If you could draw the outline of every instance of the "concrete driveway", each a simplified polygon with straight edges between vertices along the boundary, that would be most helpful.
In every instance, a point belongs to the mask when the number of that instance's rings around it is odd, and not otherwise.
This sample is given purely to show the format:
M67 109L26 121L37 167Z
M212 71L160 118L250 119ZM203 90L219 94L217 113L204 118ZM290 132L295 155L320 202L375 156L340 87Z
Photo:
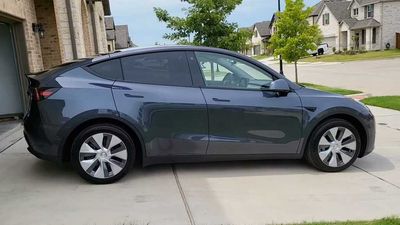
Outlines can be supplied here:
M369 156L358 160L354 166L341 173L326 173L318 172L301 161L287 160L188 164L152 166L144 169L135 167L127 177L117 183L109 185L89 185L76 175L68 165L60 166L37 159L26 151L26 144L24 140L18 141L0 154L0 224L111 224L195 224L199 225L218 224L262 224L328 220L371 219L400 214L400 112L376 108L372 109L378 121L376 151Z
M398 84L400 83L400 58L395 59L368 61L360 61L341 63L302 63L298 65L299 81L325 85L334 87L338 87L350 89L359 90L376 96L381 95L400 95L400 89ZM284 64L284 73L289 79L293 81L295 80L293 64ZM277 61L263 60L262 62L279 71L279 65Z

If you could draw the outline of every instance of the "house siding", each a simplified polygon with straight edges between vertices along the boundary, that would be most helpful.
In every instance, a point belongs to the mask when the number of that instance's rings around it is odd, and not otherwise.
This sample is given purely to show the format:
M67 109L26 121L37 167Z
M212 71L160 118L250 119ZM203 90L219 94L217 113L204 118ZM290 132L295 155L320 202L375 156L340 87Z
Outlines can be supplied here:
M332 52L332 48L334 47L339 50L339 34L338 36L339 28L339 24L337 20L333 15L329 9L330 8L324 7L321 13L316 22L322 32L324 38L323 43L328 43L329 47L329 48ZM327 13L329 13L329 24L327 25L323 25L323 16L321 16Z
M398 1L394 1L392 2L387 2L383 3L383 7L382 22L382 48L384 49L386 45L386 43L389 43L391 48L395 48L396 46L396 32L400 34L400 2Z

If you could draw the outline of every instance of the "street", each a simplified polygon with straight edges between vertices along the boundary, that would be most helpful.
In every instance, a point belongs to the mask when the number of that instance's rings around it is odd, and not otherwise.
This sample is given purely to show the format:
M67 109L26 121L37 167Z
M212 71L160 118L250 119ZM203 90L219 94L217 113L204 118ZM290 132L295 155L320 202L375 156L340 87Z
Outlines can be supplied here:
M400 80L400 58L393 59L372 61L358 61L342 63L331 63L327 62L309 63L299 63L298 68L298 72L299 82L305 82L319 84L334 87L357 90L376 96L383 95L400 95L400 90L399 86ZM295 80L294 71L294 64L284 64L284 73L289 79L293 81ZM278 61L262 60L262 62L270 66L277 71L279 71L279 65Z
M117 183L109 185L92 185L85 182L67 165L58 165L40 160L27 152L25 140L21 139L0 154L0 216L2 224L42 224L163 224L262 224L328 220L365 220L400 214L400 157L399 153L400 139L400 112L372 107L377 121L377 139L375 151L370 155L357 161L354 166L341 173L325 173L317 171L300 160L277 160L167 165L152 166L147 168L134 167L129 175ZM14 139L21 135L20 131L14 134Z

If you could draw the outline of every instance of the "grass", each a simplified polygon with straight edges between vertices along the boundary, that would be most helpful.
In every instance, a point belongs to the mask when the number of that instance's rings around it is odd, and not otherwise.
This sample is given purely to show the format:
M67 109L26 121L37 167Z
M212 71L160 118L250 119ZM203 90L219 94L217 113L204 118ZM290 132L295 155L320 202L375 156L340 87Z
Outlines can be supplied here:
M385 218L377 220L367 221L355 221L337 222L323 222L307 223L303 223L300 225L400 225L400 218L395 217L391 217L389 218Z
M329 55L325 55L317 57L309 57L299 60L302 62L346 62L353 61L366 60L387 59L395 58L400 57L400 49L392 49L394 50L376 51L371 51L364 53L353 55L345 55L337 54Z
M260 60L270 57L267 55L263 55L265 54L262 55L252 56L253 59Z
M400 111L400 96L375 96L377 97L372 97L366 98L362 100L363 103L368 105L377 106L379 107L391 109L398 110Z
M327 92L344 95L349 95L362 93L361 91L353 90L344 89L340 88L330 87L322 85L307 83L300 83L303 85L309 88L315 89Z

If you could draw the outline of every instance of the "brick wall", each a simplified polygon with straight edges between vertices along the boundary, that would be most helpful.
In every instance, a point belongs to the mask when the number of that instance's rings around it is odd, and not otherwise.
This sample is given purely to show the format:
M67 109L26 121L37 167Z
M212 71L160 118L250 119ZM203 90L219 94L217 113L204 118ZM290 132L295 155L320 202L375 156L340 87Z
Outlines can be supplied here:
M44 37L40 39L42 54L43 64L44 68L50 68L55 66L61 64L61 56L60 45L58 35L56 22L55 17L53 1L51 0L35 0L35 6L37 19L38 23L42 24L45 31Z
M0 0L0 14L2 14L13 17L21 21L24 29L24 39L26 40L26 44L27 56L29 72L37 72L43 70L42 58L39 38L37 34L33 33L32 27L32 23L37 23L34 2L33 0Z

